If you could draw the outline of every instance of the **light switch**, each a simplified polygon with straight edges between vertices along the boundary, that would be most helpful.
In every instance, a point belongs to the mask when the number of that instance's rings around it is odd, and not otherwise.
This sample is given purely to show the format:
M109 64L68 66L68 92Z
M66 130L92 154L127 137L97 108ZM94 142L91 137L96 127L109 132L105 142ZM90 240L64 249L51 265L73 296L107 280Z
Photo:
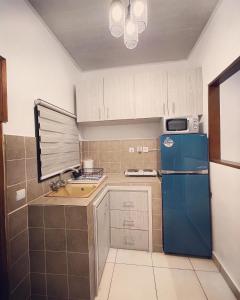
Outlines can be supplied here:
M134 153L135 149L134 151L134 147L129 147L129 153Z
M20 189L22 190L18 190L16 193L16 201L19 201L25 198L26 197L26 193L25 189Z

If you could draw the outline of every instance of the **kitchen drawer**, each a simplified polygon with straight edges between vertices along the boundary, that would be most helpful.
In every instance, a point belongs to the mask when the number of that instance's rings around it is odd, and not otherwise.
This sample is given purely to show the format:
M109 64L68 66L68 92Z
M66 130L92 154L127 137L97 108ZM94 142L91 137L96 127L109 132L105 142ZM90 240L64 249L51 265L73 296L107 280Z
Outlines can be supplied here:
M118 228L138 229L143 230L148 230L148 224L149 220L148 214L147 212L137 211L129 211L115 210L111 210L111 227Z
M148 211L148 195L146 191L111 191L110 194L110 209L128 210L144 211Z
M111 228L111 247L113 248L117 248L137 250L144 250L148 251L149 249L148 231L136 230L123 229Z

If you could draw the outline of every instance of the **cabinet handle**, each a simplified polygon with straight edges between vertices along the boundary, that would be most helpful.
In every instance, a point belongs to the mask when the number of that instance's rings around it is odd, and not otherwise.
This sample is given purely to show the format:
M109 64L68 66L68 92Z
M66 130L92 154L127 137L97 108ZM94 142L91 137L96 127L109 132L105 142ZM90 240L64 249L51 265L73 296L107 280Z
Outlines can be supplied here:
M125 227L134 227L135 226L134 222L135 224L134 220L124 220L123 225Z
M133 208L134 207L134 203L131 201L126 201L123 203L123 207L128 208Z

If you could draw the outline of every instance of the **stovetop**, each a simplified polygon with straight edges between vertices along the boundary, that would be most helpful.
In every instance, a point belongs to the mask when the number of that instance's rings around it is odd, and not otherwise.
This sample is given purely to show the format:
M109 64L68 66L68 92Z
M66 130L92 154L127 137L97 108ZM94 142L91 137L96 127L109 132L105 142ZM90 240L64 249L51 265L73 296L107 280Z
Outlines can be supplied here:
M126 175L124 176L138 176L136 177L140 176L145 177L143 176L153 177L157 176L157 171L152 169L130 169L126 170L124 174Z

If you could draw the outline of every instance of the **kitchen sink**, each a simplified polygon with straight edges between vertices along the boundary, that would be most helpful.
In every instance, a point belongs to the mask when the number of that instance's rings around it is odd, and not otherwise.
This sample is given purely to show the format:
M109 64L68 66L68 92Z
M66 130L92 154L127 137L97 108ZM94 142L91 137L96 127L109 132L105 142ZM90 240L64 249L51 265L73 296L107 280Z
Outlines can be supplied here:
M46 197L61 197L80 198L87 198L97 189L97 185L93 184L68 184L64 187L62 187L57 191L53 191L47 194Z

